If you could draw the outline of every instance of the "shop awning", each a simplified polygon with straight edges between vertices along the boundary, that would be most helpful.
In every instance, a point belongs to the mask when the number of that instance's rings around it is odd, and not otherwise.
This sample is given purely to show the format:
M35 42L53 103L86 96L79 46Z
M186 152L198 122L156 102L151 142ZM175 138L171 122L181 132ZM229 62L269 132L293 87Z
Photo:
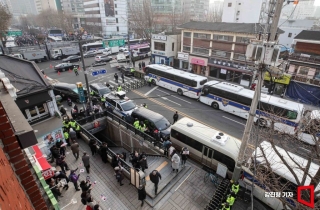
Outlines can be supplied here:
M37 164L42 173L42 175L44 178L46 180L54 176L54 173L51 166L48 162L46 158L46 157L43 156L43 154L38 146L39 145L37 145L32 146L32 147L35 153L34 156L35 161Z

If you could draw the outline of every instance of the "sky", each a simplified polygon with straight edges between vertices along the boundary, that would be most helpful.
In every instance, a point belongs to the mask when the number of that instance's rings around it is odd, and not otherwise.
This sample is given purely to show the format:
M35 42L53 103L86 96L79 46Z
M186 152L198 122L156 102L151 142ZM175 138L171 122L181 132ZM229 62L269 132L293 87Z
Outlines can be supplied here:
M320 0L315 0L314 5L315 6L320 6Z

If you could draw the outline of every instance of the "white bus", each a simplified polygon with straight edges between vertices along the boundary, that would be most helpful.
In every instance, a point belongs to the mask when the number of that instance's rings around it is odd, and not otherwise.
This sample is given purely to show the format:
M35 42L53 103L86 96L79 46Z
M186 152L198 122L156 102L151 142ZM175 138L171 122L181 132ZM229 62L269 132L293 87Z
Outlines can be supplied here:
M245 119L248 119L252 99L254 95L254 91L245 88L241 86L225 82L215 81L208 81L204 86L199 101L216 109L219 109L230 113ZM254 122L260 126L265 127L271 126L273 120L275 129L288 134L295 134L297 128L304 112L304 108L303 104L294 102L262 93L260 100L260 109L257 109ZM258 117L260 113L260 120Z
M207 78L203 76L198 75L189 73L184 71L175 69L171 67L164 65L157 64L153 64L146 67L146 74L145 78L147 82L151 78L152 84L157 85L178 93L180 96L184 95L195 99L199 98L203 85L207 82Z
M148 57L150 53L149 52L151 51L150 46L141 46L137 47L133 46L131 47L130 45L130 51L131 49L134 53L135 54L138 56L143 57Z
M92 50L96 50L103 49L103 43L104 42L98 41L96 42L85 44L82 45L83 52L86 52Z
M253 178L253 163L255 152L256 154L256 169L260 174L264 174L266 176L262 178L264 178L266 183L272 182L271 180L277 179L281 185L282 191L280 195L283 196L283 192L292 192L293 198L286 198L286 201L290 204L288 207L296 210L296 204L292 201L297 199L297 190L298 184L294 176L288 168L283 162L282 159L286 161L287 164L293 171L300 183L304 185L305 186L309 186L310 184L314 184L315 191L320 189L319 183L312 183L312 179L316 180L315 177L320 167L320 166L312 162L310 164L308 172L306 174L306 170L301 170L307 168L308 160L297 155L287 151L282 148L275 146L276 152L268 141L263 141L257 149L253 153L251 159L248 160L248 168L243 167L244 171L244 184L250 186L251 186L253 180L256 184L253 191L253 195L260 200L269 206L276 210L282 210L283 206L282 202L276 198L272 198L268 196L270 192L275 191L270 189L262 183L257 180ZM304 175L307 175L304 183L301 183L303 179ZM265 165L269 163L272 171L268 171L270 168ZM276 150L281 156L281 158L277 155ZM260 146L263 150L263 153L260 148Z
M189 118L184 117L176 122L171 127L171 136L170 138L174 146L179 150L183 147L187 147L190 153L190 157L206 166L215 170L217 170L218 163L222 164L228 168L227 174L230 179L233 173L238 156L241 143L241 141L226 134L202 124Z
M48 36L47 38L49 42L62 42L62 38L57 36Z

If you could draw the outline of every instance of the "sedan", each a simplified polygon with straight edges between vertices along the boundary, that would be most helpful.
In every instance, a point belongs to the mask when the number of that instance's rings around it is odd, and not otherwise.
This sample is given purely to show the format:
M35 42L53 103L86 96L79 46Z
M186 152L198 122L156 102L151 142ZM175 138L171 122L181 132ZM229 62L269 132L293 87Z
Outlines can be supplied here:
M73 56L70 56L62 60L64 62L77 62L81 60L81 56L75 55L71 55Z
M89 51L83 54L83 55L85 58L88 57L94 57L96 55L97 51L96 50L93 50Z
M59 64L54 67L55 71L67 71L70 70L68 69L73 70L74 66L75 67L79 68L79 65L78 64L66 63L63 63Z
M134 68L130 67L121 67L120 70L120 72L124 74L126 76L134 76L134 70L135 72Z

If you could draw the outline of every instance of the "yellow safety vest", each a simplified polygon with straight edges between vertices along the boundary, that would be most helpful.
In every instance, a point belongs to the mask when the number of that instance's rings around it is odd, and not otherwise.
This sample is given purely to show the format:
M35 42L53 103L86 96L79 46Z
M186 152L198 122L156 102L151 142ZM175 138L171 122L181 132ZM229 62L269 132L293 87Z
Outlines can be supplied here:
M68 132L64 132L64 137L66 140L69 139L69 135Z

